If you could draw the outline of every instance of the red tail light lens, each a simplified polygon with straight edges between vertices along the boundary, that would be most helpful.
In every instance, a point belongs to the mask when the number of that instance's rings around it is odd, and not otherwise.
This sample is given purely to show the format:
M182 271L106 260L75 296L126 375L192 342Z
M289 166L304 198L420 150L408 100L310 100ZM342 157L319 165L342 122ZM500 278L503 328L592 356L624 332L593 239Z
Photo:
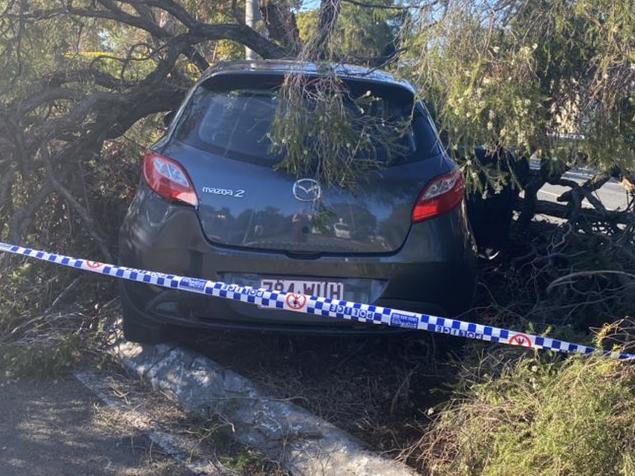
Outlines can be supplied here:
M451 172L445 175L433 179L424 189L419 196L412 212L412 221L416 223L444 214L456 208L463 201L465 190L465 183L463 175L457 168Z
M160 155L152 151L148 151L144 157L144 177L150 188L159 195L167 200L185 203L196 207L198 203L197 197L191 182L182 166L176 162L166 157Z

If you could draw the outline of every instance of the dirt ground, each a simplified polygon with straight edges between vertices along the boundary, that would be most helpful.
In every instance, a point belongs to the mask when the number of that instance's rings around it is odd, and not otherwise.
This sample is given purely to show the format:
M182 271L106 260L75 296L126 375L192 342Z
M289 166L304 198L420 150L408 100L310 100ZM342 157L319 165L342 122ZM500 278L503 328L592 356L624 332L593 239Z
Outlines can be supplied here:
M363 337L320 337L271 335L255 333L180 331L177 340L183 345L194 349L250 378L277 398L286 398L358 437L376 450L390 457L395 457L421 434L419 425L426 425L429 421L429 409L445 399L453 376L448 365L453 353L460 352L463 341L424 333Z
M229 426L215 419L198 419L187 415L172 401L116 367L99 370L92 368L83 369L60 379L44 381L24 380L7 382L0 379L0 476L77 475L102 476L183 476L196 474L215 475L286 476L278 463L269 460L259 453L233 442Z
M0 471L3 476L21 475L120 475L141 476L168 475L183 476L192 474L172 459L162 454L144 433L133 427L120 424L113 428L103 422L104 404L71 375L60 380L45 382L26 381L0 384Z

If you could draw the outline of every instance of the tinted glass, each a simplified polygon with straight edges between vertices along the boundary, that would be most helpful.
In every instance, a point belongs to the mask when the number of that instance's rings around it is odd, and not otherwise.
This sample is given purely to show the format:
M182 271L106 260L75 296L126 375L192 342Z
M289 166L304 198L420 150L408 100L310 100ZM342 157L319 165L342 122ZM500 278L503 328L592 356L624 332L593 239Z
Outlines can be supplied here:
M278 91L280 78L269 78L256 81L252 78L230 81L224 80L200 86L193 95L176 129L176 138L194 147L227 157L267 164L275 163L280 158L272 154L269 135L278 105ZM440 153L438 136L426 112L416 109L411 125L400 140L399 157L390 156L381 141L377 141L372 159L382 161L388 165L397 162L427 159ZM376 91L371 91L377 98L370 109L363 113L391 121L406 120L411 116L412 106L389 94L378 95ZM350 97L360 97L369 90L369 85L361 82L350 84ZM348 105L352 114L361 114L351 99Z

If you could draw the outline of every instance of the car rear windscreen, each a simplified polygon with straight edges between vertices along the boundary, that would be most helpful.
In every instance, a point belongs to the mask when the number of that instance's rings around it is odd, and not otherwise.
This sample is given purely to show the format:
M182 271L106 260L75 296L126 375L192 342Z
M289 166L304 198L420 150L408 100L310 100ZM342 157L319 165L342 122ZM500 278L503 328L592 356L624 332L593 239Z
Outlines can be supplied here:
M212 78L198 87L187 105L175 131L176 139L202 150L230 158L270 165L282 159L272 151L270 133L279 104L279 92L282 76L221 75ZM399 158L390 157L379 140L376 145L373 159L384 162L388 166L396 162L419 160L437 156L441 151L441 145L436 130L424 108L416 108L413 115L412 96L410 92L398 86L389 86L361 81L348 81L351 114L360 114L354 104L354 98L371 92L375 98L372 109L364 112L381 117L399 118L410 122L400 139Z

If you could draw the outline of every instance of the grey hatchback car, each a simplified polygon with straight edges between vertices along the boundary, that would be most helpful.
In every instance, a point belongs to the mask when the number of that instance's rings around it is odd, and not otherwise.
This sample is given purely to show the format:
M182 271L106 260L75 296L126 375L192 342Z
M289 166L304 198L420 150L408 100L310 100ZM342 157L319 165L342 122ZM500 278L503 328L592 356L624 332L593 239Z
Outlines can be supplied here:
M415 111L407 134L407 147L382 168L365 172L361 185L352 189L321 185L314 177L294 177L274 166L281 158L272 153L268 134L277 108L279 88L286 74L319 75L316 65L290 61L227 62L208 70L191 90L163 137L144 155L143 176L120 231L120 265L241 285L321 296L445 316L455 315L468 309L475 286L475 247L465 211L463 175L445 152L425 105L416 99L415 89L386 73L353 66L336 66L336 72L352 97L370 92L388 108ZM253 305L125 281L121 288L125 335L130 341L153 342L163 340L170 325L223 329L338 334L390 332L396 329L283 311L261 309Z

